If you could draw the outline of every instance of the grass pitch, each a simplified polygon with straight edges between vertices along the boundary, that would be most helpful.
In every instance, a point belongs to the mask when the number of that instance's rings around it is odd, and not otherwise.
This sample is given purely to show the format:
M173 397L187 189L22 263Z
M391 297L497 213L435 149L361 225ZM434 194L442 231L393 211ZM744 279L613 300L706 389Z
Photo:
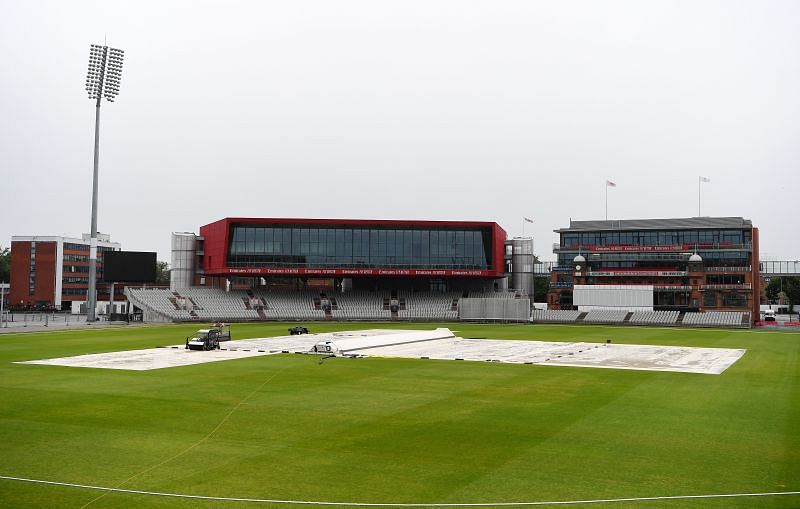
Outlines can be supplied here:
M13 364L17 361L178 344L198 325L0 334L0 475L151 491L229 497L365 502L517 502L800 490L800 333L624 327L448 324L459 336L558 341L590 341L748 349L746 355L721 375L715 375L404 359L329 359L320 365L316 356L278 355L142 372ZM0 507L183 508L269 507L265 504L174 499L0 480ZM585 507L744 508L800 508L800 496L708 500L704 499L594 504ZM245 324L232 327L235 339L286 334L287 324ZM313 332L384 327L388 324L311 324Z

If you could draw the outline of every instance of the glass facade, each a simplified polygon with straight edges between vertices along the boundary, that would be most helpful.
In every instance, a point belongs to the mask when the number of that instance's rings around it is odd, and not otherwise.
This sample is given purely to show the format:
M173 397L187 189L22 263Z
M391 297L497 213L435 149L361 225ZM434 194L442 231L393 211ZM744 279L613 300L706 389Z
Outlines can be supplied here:
M558 255L558 266L570 266L577 250L582 249L589 262L607 268L671 267L685 263L689 252L697 252L707 265L744 267L750 264L751 230L723 229L706 229L702 230L664 230L573 232L562 233L560 245L562 251ZM609 246L632 247L683 246L683 251L652 252L625 251L621 252L592 252L591 247L611 247Z
M349 228L271 225L232 224L230 234L227 265L231 267L329 267L451 269L466 269L487 270L492 268L491 249L491 231L487 228L439 229L385 228Z
M687 263L689 253L695 250L687 250L686 252L664 253L638 253L634 252L616 253L589 253L587 257L590 264L610 268L633 268L642 266L653 267L670 267ZM750 265L750 252L746 250L715 250L697 249L697 253L701 256L707 265L718 267L745 267ZM558 253L558 265L564 267L570 267L576 253Z
M664 230L620 231L606 231L563 233L561 237L561 247L566 248L582 246L650 246L701 245L712 245L717 247L734 246L749 246L751 242L751 230L723 229L704 229L702 230Z

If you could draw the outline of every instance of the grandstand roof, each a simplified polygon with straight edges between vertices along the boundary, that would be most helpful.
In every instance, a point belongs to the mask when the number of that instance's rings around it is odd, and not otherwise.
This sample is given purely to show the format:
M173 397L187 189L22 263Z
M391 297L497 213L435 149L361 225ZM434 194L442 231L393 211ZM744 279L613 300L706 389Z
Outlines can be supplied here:
M283 218L227 217L210 224L211 225L219 223L270 224L309 225L324 227L348 226L357 227L387 227L391 228L404 227L437 228L468 227L486 227L499 226L495 221L471 221L429 220L405 220L383 219L342 219L320 218Z
M618 220L599 220L577 221L570 219L570 227L553 230L557 233L583 231L614 230L639 230L652 229L656 230L673 229L731 228L741 228L752 227L752 221L741 217L694 217L690 218L648 219Z

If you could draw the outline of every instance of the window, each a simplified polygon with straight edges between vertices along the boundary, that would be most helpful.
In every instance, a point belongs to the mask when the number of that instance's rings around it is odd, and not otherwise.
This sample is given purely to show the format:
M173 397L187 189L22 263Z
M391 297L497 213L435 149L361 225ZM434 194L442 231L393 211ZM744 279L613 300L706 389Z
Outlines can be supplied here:
M717 292L713 291L706 291L703 296L703 307L717 307Z
M459 229L442 230L375 228L370 229L313 227L296 228L280 226L234 225L231 232L228 263L232 266L259 266L268 265L293 266L350 267L449 268L488 269L491 251L485 243L491 242L491 232L474 229Z
M723 294L723 305L727 307L747 307L747 299L746 295L738 293Z

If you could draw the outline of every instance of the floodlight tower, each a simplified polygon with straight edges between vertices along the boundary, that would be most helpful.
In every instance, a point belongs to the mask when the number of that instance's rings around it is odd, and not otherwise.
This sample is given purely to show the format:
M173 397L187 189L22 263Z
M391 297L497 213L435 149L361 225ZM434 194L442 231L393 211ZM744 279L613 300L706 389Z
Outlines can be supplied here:
M95 322L96 294L97 229L98 179L99 151L99 126L101 101L103 97L110 102L114 101L119 92L123 60L123 50L92 44L90 48L90 53L86 86L86 90L90 99L96 100L96 117L94 143L94 160L93 183L91 218L91 231L89 265L89 280L87 302L87 321L91 323Z

